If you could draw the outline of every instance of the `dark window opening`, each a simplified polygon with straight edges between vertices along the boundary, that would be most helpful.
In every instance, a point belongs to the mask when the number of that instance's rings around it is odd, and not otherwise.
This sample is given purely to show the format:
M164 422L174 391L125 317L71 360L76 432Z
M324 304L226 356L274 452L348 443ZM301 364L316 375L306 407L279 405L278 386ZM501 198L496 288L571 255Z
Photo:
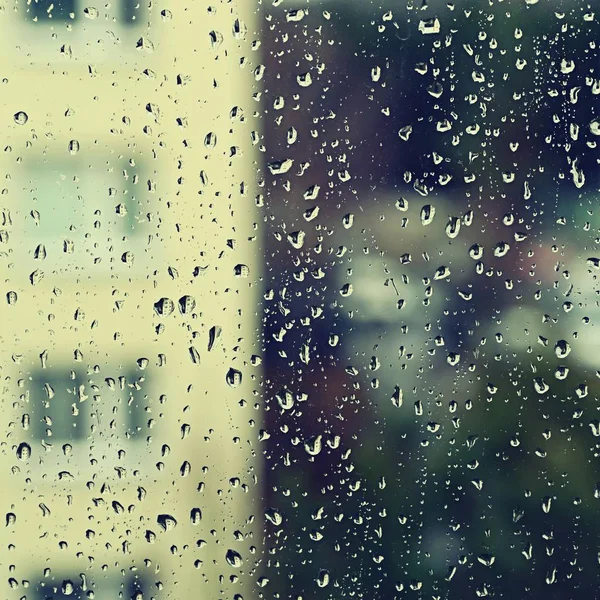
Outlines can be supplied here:
M122 0L121 9L121 20L122 24L132 26L139 25L142 21L144 10L141 0Z
M33 374L30 386L31 424L33 435L38 439L45 439L51 442L58 441L80 440L88 436L88 425L86 401L81 402L82 394L90 395L90 391L80 387L84 384L83 378L77 375L73 380L68 371L64 372L57 370L44 370Z
M77 18L70 15L75 14L75 0L32 0L29 4L25 1L25 7L26 15L28 20L47 21L65 21L72 21Z
M141 379L134 373L130 373L125 376L125 392L122 397L123 406L120 411L126 411L126 417L124 421L126 437L130 439L145 439L149 433L148 422L151 415L145 410L148 404L147 383L146 378Z

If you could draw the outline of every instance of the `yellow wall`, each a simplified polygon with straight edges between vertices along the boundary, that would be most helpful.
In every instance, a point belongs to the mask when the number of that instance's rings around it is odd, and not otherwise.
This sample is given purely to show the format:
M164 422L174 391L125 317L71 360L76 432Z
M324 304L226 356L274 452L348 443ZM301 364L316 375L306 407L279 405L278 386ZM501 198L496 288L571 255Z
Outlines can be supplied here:
M0 355L3 398L0 467L3 511L17 516L5 530L0 550L0 573L15 580L14 598L39 598L33 591L40 581L60 586L63 577L85 573L98 598L109 597L133 568L153 583L164 582L164 593L153 587L147 597L210 598L252 595L249 574L258 555L261 515L257 513L260 414L257 408L258 370L257 322L258 234L255 223L255 166L251 132L257 129L254 70L260 62L259 53L251 50L256 24L252 3L232 3L214 1L146 6L138 26L126 28L113 21L101 2L96 19L85 18L81 1L74 22L25 22L26 1L17 10L0 12L4 66L0 97L3 139L0 150L0 268L2 273ZM63 374L84 369L83 396L72 395L76 410L88 411L97 427L64 456L61 441L45 447L23 427L23 414L32 414L32 374L42 374L43 351L46 371ZM114 406L105 378L133 372L144 399L145 417L152 419L151 440L126 440L122 432L127 406ZM114 208L122 202L138 209L140 222L129 232ZM162 318L153 307L161 297L175 302L175 312ZM162 531L157 515L170 513L179 523L172 531ZM184 294L195 298L196 308L182 315L176 303ZM241 386L228 386L225 375L232 367L244 373ZM226 564L226 550L235 549L244 559L240 567ZM31 457L20 461L16 451L21 442L31 443ZM223 330L210 353L207 348L211 327ZM200 507L203 517L199 524L190 524L190 510ZM19 111L27 112L28 122L19 125L12 116ZM51 203L70 198L70 205L54 212ZM241 36L233 32L236 17L245 22ZM42 242L47 256L36 260L33 253ZM235 276L239 264L249 266L249 276ZM211 44L211 30L223 36L219 46ZM73 242L73 253L62 252L65 238ZM45 275L32 286L30 275L37 270ZM9 290L17 292L16 304L5 302ZM200 365L191 361L191 346L200 354ZM145 541L146 530L156 533L155 544ZM204 142L210 132L217 138L214 148ZM184 460L192 466L188 476L180 474ZM142 370L136 361L146 357L148 364ZM139 486L145 489L145 499L138 500ZM39 226L30 212L39 211ZM44 517L41 503L51 511Z

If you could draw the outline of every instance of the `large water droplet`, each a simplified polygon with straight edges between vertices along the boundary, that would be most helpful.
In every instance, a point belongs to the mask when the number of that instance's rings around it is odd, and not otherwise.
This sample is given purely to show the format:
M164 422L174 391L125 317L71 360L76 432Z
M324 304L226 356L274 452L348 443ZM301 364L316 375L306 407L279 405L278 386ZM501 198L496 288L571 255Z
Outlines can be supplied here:
M226 380L229 386L234 388L239 386L242 382L242 372L232 367L228 371L226 375Z
M177 525L177 521L172 515L166 514L159 514L157 517L157 522L161 528L165 531L169 531L174 529Z
M14 122L20 125L25 125L27 122L29 117L28 116L24 111L18 111L18 112L14 114Z
M240 553L232 549L228 549L226 553L226 560L229 565L237 568L241 566L243 562L242 557Z
M31 446L25 442L21 442L17 448L16 455L20 460L25 461L29 459L31 455Z

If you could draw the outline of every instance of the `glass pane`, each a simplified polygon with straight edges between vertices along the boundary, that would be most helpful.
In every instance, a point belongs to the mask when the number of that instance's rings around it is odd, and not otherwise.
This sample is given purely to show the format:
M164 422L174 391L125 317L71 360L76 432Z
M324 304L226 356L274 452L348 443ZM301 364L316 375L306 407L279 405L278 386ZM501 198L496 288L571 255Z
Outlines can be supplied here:
M554 0L491 0L487 2L291 0L166 3L120 0L93 5L77 0L20 0L1 12L3 69L0 163L0 266L4 306L0 344L2 388L0 481L5 491L5 539L1 552L7 600L222 598L237 600L516 598L596 598L600 558L597 504L600 498L597 348L599 241L597 18L594 5Z

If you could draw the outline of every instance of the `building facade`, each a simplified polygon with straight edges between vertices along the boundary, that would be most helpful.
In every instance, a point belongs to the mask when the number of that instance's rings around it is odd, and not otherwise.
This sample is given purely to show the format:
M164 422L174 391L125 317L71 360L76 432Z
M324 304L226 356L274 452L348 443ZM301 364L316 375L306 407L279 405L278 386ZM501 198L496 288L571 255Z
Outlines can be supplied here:
M125 0L89 6L81 0L22 0L0 14L5 65L0 85L4 140L0 152L0 269L2 273L0 355L3 398L0 470L6 526L0 554L7 598L148 598L247 597L260 542L257 508L259 476L260 413L258 409L260 350L256 347L258 230L255 222L256 170L252 152L256 139L256 68L259 63L252 3L197 2L182 6Z

